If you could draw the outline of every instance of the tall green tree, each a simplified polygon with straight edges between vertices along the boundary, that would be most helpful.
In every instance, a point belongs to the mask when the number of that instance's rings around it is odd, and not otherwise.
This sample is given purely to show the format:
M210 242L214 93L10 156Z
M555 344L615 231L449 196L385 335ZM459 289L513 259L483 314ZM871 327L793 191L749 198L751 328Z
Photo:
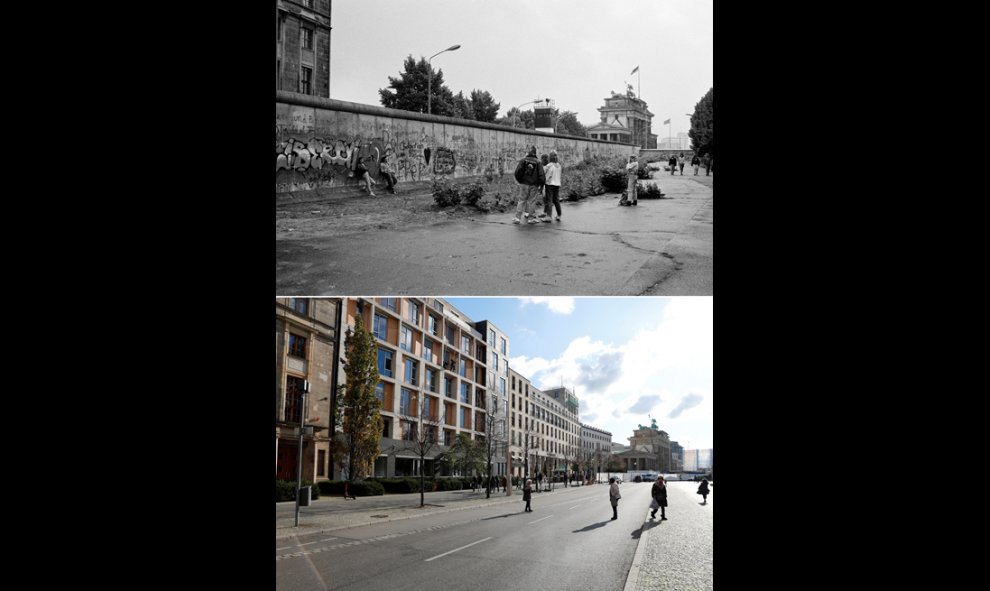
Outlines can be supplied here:
M382 405L375 393L379 377L377 362L377 346L374 338L365 327L362 315L358 313L355 328L347 331L345 339L345 359L344 368L346 377L342 405L337 412L342 414L343 448L340 457L347 456L348 481L363 477L371 473L374 461L380 453L380 439L383 429L383 420L380 413Z
M699 156L707 154L714 155L713 125L713 86L696 105L695 110L691 118L691 128L688 134L692 141L691 148Z
M403 66L404 70L399 73L399 77L389 77L389 88L379 89L381 103L384 107L422 113L426 113L428 105L427 97L430 84L429 75L432 67L425 58L421 57L417 63L410 54L404 61ZM433 114L451 116L452 106L449 100L454 96L449 88L445 88L442 70L433 70L432 79L432 104L431 109Z
M587 130L585 126L578 121L576 113L569 111L565 111L559 115L557 127L557 132L563 134L573 135L581 137L587 137Z
M453 443L449 448L444 456L444 461L463 476L469 475L472 471L476 472L480 472L483 465L482 458L482 454L480 448L475 441L471 439L470 435L466 433L459 433L456 437Z
M456 95L452 96L449 101L452 107L452 111L450 116L462 119L475 120L475 114L471 100L463 95L463 90Z
M516 107L512 107L507 113L505 117L497 119L495 123L500 125L519 128L534 129L535 125L535 114L533 110L522 111Z
M475 89L470 93L470 100L474 113L474 117L477 121L488 122L495 122L501 104L494 102L493 98L489 92Z

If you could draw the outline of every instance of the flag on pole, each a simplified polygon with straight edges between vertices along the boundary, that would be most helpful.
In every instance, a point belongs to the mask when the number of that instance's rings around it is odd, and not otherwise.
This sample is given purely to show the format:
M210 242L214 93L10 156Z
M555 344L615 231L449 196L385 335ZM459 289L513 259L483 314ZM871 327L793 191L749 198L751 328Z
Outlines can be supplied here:
M636 73L638 71L639 67L638 65L631 73L632 74Z
M664 121L663 124L670 124L671 119L668 119Z

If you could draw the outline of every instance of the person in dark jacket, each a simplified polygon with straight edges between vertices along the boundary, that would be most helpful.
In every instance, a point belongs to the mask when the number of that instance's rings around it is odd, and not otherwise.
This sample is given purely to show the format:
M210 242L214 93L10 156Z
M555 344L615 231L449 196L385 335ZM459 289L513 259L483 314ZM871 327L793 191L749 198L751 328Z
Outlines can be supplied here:
M669 168L672 176L675 172L677 167L677 157L672 154L669 159L668 162Z
M692 159L691 164L693 166L694 170L694 175L697 176L699 171L699 166L701 162L701 159L697 156L699 155L695 154Z
M703 478L699 487L697 493L703 496L703 504L707 504L707 497L710 492L709 487L709 483L707 478Z
M524 486L523 491L523 499L526 504L524 511L527 512L533 512L530 506L532 495L532 479L527 479Z
M618 502L621 497L618 485L615 478L611 477L609 480L610 486L609 488L610 502L613 509L613 515L611 520L617 520L617 508Z
M512 222L516 224L523 223L535 224L540 223L535 214L535 200L537 196L542 194L542 190L546 180L544 169L536 154L536 149L533 145L529 150L525 158L519 161L514 176L516 181L520 188L515 217Z
M662 476L658 476L651 489L651 496L656 501L659 506L658 508L661 513L661 520L668 520L665 516L665 508L667 505L667 492L665 480ZM655 519L657 509L653 509L651 513L651 519Z

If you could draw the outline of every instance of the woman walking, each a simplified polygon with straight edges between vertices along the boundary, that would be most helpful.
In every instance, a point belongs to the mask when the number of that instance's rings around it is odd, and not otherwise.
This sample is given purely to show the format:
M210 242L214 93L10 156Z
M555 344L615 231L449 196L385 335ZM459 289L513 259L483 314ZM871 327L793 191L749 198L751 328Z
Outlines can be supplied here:
M677 160L681 176L683 176L683 172L685 164L685 159L683 153L681 153L678 158Z
M657 480L653 485L651 491L651 495L653 499L651 506L652 510L651 515L651 519L655 519L657 510L659 509L661 513L661 520L668 520L665 516L665 508L667 505L667 492L665 480L662 476L658 476ZM652 507L654 503L657 507Z
M613 510L613 516L611 520L617 520L617 505L621 495L619 491L619 487L614 477L609 478L610 487L609 492L610 500Z
M695 154L692 159L691 164L693 166L694 170L694 175L697 176L699 171L699 166L701 161L697 154Z
M527 479L524 486L523 491L523 499L526 504L524 511L527 512L533 512L530 506L532 495L532 479Z
M703 496L703 505L707 503L707 497L710 492L709 487L709 483L707 478L703 478L699 487L697 493Z
M677 166L677 159L672 153L668 161L669 168L671 175L675 174Z

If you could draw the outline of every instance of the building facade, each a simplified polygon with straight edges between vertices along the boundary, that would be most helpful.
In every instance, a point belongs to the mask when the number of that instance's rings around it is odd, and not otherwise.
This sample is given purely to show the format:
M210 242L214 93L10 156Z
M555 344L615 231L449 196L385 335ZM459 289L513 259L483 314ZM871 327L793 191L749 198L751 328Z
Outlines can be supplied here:
M473 440L482 442L486 439L488 403L488 349L484 336L475 329L472 321L447 302L438 298L347 298L345 310L346 327L354 327L359 313L378 344L379 399L382 403L383 432L381 438L381 453L374 465L374 477L416 476L421 473L447 475L451 471L434 465L437 457L448 450L458 434L465 433ZM430 433L438 442L423 461L414 450L419 433Z
M510 428L510 454L512 458L512 475L523 477L533 477L540 473L547 477L551 474L566 475L573 471L580 449L580 424L577 413L533 386L529 379L509 368L510 388L509 424Z
M581 444L580 461L591 468L595 473L605 471L612 452L611 433L589 425L581 424Z
M336 395L337 369L341 301L337 299L276 298L276 371L275 426L276 479L296 480L298 473L300 425L305 424L303 440L302 477L312 482L328 479L332 469L330 454L330 435L333 431L331 416L331 402Z
M331 0L276 0L276 89L329 98L330 66Z
M622 94L612 92L610 97L604 99L605 105L599 108L600 122L587 130L588 137L613 142L635 145L643 149L649 149L656 148L657 136L652 133L652 119L654 115L648 110L646 102L630 93Z
M490 394L488 412L493 418L494 427L498 430L491 435L499 444L498 452L493 459L493 474L504 475L508 474L509 450L508 442L509 438L508 416L509 402L509 336L487 319L474 323L476 331L485 337L489 354L487 378L488 376L487 389Z
M670 473L671 469L671 443L667 433L652 427L640 426L629 439L630 443L629 449L616 455L623 463L627 471L648 471Z
M691 472L701 472L712 471L713 467L713 449L694 449L684 451L684 470Z
M671 467L670 472L677 473L684 471L684 449L677 441L671 441Z

